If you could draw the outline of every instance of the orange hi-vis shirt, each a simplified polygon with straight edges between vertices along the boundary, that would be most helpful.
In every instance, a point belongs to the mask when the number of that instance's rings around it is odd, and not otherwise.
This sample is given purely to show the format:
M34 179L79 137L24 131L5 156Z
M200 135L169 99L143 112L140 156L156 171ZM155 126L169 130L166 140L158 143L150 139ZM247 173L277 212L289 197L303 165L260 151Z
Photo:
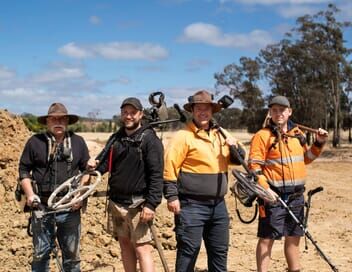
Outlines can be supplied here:
M269 184L278 189L289 189L289 187L295 186L304 185L306 181L306 169L305 165L310 163L318 157L322 151L322 147L315 143L310 147L305 143L301 145L300 141L296 136L304 133L297 127L291 127L288 132L283 135L280 142L270 128L264 128L257 132L253 137L251 143L248 163L250 168L260 175L258 182L265 188L269 188ZM292 126L292 121L288 123Z
M197 128L193 122L189 122L185 128L178 131L167 146L165 152L164 181L178 183L178 192L181 194L214 197L222 197L227 193L228 179L228 168L230 163L230 151L228 146L223 138L214 127L207 132L205 130ZM230 136L225 130L226 136Z

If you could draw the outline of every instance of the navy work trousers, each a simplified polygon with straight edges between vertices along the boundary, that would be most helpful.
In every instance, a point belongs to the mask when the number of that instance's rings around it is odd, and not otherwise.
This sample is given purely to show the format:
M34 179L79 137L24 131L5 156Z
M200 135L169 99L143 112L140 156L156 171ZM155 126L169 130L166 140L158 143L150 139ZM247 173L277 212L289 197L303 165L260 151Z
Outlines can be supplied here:
M207 251L208 267L208 272L222 272L227 271L227 260L229 237L229 219L226 205L224 199L214 204L195 202L191 200L181 200L181 210L180 214L175 216L175 226L177 246L176 272L193 272L198 254L201 246L202 238L203 240Z

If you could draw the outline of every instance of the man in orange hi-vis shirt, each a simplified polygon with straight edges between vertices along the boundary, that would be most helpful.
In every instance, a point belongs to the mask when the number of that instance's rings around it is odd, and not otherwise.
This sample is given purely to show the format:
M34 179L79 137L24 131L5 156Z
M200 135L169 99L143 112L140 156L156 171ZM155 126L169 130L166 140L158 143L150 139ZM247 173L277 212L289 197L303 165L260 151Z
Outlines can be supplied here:
M309 148L306 143L305 138L301 130L289 119L292 113L289 101L285 96L276 96L269 102L269 111L271 118L267 126L256 133L251 142L249 158L249 166L258 176L258 182L272 194L279 197L287 203L298 218L303 221L304 213L304 200L303 193L305 188L306 170L305 164L310 163L319 156L326 141L328 132L320 128L317 131L313 145ZM284 250L289 272L296 272L300 271L299 253L299 247L300 237L304 235L303 231L296 223L285 209L280 203L266 203L260 200L258 231L259 238L256 251L257 271L262 272L268 271L270 260L272 247L275 241L285 237Z

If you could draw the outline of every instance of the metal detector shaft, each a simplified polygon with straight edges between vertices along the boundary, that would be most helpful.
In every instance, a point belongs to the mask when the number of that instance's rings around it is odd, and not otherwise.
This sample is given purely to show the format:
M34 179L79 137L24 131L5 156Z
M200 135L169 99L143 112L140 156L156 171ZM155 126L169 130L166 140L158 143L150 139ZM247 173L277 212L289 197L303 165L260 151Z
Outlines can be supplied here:
M245 162L244 160L240 155L238 151L235 146L230 146L230 152L235 155L235 156L246 171L249 175L253 175L252 171L250 170L248 166ZM227 139L227 137L225 133L221 127L217 125L218 130L225 140ZM255 174L254 177L255 178L256 178Z
M152 234L154 241L156 245L157 249L159 255L165 272L170 272L169 268L168 267L166 259L163 253L163 249L160 241L157 235L157 231L155 227L151 221L149 221L148 224Z
M160 121L150 122L149 125L153 126L161 124L166 124L170 123L177 122L181 121L181 119L169 119L171 120L166 120Z
M338 270L336 266L332 264L328 257L325 255L311 235L303 224L295 215L285 202L279 197L278 196L278 200L281 204L291 216L298 226L303 230L305 235L312 243L315 247L319 254L329 265L333 272L338 272Z

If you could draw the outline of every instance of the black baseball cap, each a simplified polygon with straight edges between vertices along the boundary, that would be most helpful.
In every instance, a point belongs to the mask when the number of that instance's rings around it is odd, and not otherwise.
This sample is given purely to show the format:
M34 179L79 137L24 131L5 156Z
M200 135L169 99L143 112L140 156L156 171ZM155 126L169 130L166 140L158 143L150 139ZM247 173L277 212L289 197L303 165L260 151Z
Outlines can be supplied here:
M276 96L272 98L269 103L268 107L271 108L274 104L286 107L290 108L288 107L290 107L290 103L288 99L284 96Z
M139 99L138 99L134 97L128 97L130 98L126 98L122 103L120 108L121 110L124 106L129 105L133 106L136 109L140 111L144 110L143 109L143 107Z

